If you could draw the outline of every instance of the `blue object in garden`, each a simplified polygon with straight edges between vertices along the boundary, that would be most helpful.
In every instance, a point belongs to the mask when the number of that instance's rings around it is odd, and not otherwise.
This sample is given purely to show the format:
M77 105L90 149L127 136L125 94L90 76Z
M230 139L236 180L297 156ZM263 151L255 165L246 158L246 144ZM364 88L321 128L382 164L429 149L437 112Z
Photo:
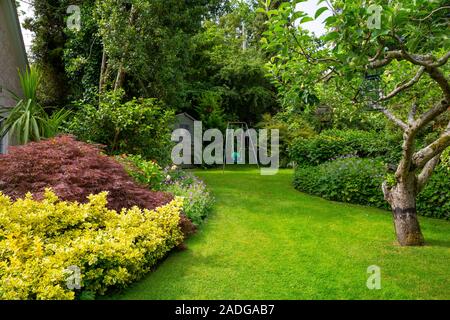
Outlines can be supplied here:
M241 158L241 156L239 152L233 152L232 154L232 158L234 163L237 164L238 162Z
M223 164L223 171L224 173L228 158L229 155L234 164L238 164L245 159L245 149L243 155L239 152L235 151L230 154L228 151L229 139L228 130L231 129L231 126L239 126L239 128L245 132L249 133L249 128L247 122L229 122L227 125L225 145L225 152L223 153L224 157ZM255 159L258 159L255 144L252 139L252 135L248 136L250 144L250 147L253 153ZM246 141L245 136L241 141L245 148ZM258 168L260 167L258 161L257 164Z

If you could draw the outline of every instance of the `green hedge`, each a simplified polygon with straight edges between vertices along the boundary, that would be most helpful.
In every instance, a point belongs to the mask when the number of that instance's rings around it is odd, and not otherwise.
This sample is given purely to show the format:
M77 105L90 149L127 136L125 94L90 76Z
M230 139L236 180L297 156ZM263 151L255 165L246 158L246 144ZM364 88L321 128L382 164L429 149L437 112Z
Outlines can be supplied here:
M389 206L385 200L381 188L382 183L386 174L386 170L384 165L380 160L368 159L351 158L347 159L340 159L335 161L324 163L318 166L298 167L294 176L294 186L299 190L310 194L317 195L330 200L372 206L384 209L389 209ZM445 219L450 219L450 188L449 169L444 165L440 165L432 177L424 190L419 196L417 206L419 214L426 216Z
M387 136L383 133L357 130L327 130L318 135L308 139L302 138L296 139L292 144L289 151L291 159L296 162L299 166L309 166L318 165L337 158L349 156L355 156L363 158L381 158L387 163L397 163L400 157L401 151L401 141L392 136Z
M439 218L450 219L450 150L448 150L443 157L442 162L435 170L431 178L424 189L419 195L417 204L417 208L420 213L426 216Z
M383 163L381 161L370 159L348 158L325 163L318 166L300 167L297 169L294 177L294 186L301 191L311 194L317 195L329 200L353 203L378 207L387 209L388 206L384 199L381 187L384 177L385 171Z

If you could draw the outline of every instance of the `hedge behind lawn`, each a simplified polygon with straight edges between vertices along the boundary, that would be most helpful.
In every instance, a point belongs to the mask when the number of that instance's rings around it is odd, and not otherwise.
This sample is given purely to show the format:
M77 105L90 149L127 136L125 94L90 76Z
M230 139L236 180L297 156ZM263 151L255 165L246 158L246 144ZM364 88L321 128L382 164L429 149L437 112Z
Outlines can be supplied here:
M386 175L385 165L380 160L369 159L349 158L324 163L318 166L297 167L294 177L294 187L301 191L335 201L346 202L377 207L383 209L390 209L389 205L384 199L383 193L381 187ZM449 169L442 163L436 170L427 185L418 198L417 209L420 215L437 218L450 219L450 188Z
M318 166L310 166L297 169L294 178L294 186L299 190L310 194L317 195L329 200L359 204L388 209L388 204L385 202L381 188L385 173L384 166L379 160L351 158L349 159L342 159L322 164Z
M300 138L293 141L289 151L291 159L296 162L299 166L318 165L339 158L349 156L355 156L361 158L381 158L387 163L398 163L401 156L401 144L396 137L376 132L357 130L338 130L334 129L324 131L318 135L311 138Z

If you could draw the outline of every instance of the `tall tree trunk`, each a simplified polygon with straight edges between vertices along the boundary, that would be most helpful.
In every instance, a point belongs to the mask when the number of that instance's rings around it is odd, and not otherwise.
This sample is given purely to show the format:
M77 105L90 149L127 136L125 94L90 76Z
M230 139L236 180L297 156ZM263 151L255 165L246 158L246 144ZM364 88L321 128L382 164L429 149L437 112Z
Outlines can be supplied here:
M102 93L105 85L106 79L106 52L105 48L103 48L102 59L100 75L99 84L99 93Z
M416 206L416 178L414 173L403 179L395 185L392 189L385 191L385 195L392 208L395 230L399 244L403 246L420 246L424 245L424 238L422 234L417 215Z
M122 88L125 78L125 70L123 66L123 63L121 63L118 70L117 76L115 82L114 91L116 91L121 88Z

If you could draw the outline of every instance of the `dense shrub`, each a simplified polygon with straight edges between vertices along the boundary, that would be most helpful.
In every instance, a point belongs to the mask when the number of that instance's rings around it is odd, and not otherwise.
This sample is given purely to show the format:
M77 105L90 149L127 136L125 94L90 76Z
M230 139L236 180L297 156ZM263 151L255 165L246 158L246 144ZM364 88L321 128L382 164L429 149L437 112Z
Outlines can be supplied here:
M149 161L145 160L142 156L138 155L122 155L115 158L123 164L128 174L141 184L145 185L152 190L161 190L162 188L165 177L162 168L154 161Z
M384 209L389 209L389 204L385 201L381 188L382 183L386 175L386 167L380 161L371 159L366 159L348 158L325 163L318 166L298 167L294 177L294 186L299 190L311 194L317 195L330 200L353 203L378 207ZM448 163L450 163L448 153L444 158L444 162L438 166L425 188L419 195L417 201L417 211L421 215L438 218L450 219L450 184Z
M379 157L388 163L397 163L401 154L401 142L393 136L380 137L380 133L356 130L327 130L318 135L311 138L300 138L295 140L290 149L290 156L299 166L317 165L340 157L344 157L349 155L364 158L368 157L375 158Z
M174 112L169 109L156 99L135 99L123 103L123 92L107 93L101 98L99 106L83 105L70 124L69 131L82 141L98 143L106 145L106 151L111 154L139 154L148 159L156 160L160 163L168 163L170 159L171 144L170 137L174 121Z
M108 208L119 211L123 208L130 208L135 205L141 208L152 209L169 202L172 198L171 194L160 192L153 192L138 184L127 174L122 165L117 162L112 158L102 154L98 147L77 141L68 135L39 142L33 142L24 146L10 147L8 155L0 155L0 191L14 199L23 197L26 193L31 192L37 199L41 199L45 189L50 186L62 200L84 202L90 194L97 194L104 191L108 191Z
M378 160L368 159L350 158L328 162L318 166L304 167L299 167L296 171L294 179L294 186L298 189L304 192L320 196L326 199L337 201L354 203L385 208L389 208L384 199L381 187L385 174L384 164Z
M178 198L166 205L152 211L135 207L128 210L124 209L120 214L106 208L108 194L104 193L89 197L89 202L85 204L61 202L54 193L47 191L40 202L34 201L31 194L15 202L0 194L0 299L68 299L92 297L104 294L111 288L120 288L140 278L173 248L181 243L183 239L179 224L182 201ZM79 268L81 277L80 289L69 289L67 285L73 267Z
M450 150L448 150L442 158L442 162L435 170L431 178L424 189L419 195L417 205L418 212L426 216L438 218L450 219Z
M183 212L195 225L200 225L211 211L215 200L207 188L205 183L193 175L184 171L180 167L176 166L167 167L163 170L158 164L152 161L147 161L139 156L122 156L117 159L125 165L129 174L139 182L146 185L153 190L162 190L184 199Z

